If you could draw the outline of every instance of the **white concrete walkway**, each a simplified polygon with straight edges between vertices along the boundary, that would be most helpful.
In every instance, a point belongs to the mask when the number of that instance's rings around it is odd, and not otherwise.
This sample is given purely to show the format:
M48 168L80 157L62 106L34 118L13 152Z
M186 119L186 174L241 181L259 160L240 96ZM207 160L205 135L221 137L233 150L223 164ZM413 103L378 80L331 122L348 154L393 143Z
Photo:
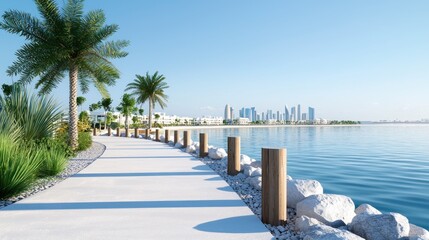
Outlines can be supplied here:
M153 239L214 239L218 240L237 239L271 239L272 235L229 186L214 172L198 160L185 153L161 143L139 139L111 137L95 137L94 140L105 144L107 148L104 154L91 165L78 174L49 189L0 210L0 239Z

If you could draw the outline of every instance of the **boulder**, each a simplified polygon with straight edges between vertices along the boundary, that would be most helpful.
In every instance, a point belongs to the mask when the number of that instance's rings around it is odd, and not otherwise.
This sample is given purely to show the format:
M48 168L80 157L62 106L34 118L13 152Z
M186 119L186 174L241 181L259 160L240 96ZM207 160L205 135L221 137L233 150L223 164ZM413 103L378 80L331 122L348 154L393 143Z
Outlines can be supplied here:
M249 184L254 188L257 190L261 190L262 184L262 177L258 176L259 177L251 177L249 181Z
M256 161L256 160L252 162L251 163L250 165L255 168L261 168L262 167L261 162L262 161Z
M417 226L413 224L410 224L409 239L412 240L429 240L429 231L428 231L425 229Z
M305 232L311 227L317 225L325 225L316 219L307 217L308 216L301 216L298 218L296 218L295 223L295 229L296 231Z
M304 180L296 179L294 180L287 180L287 203L288 207L295 208L297 203L305 199L306 197L317 194L323 194L323 188L321 184L317 181L315 180Z
M262 169L260 168L254 168L254 171L252 171L250 176L253 177L262 176Z
M173 146L176 148L183 148L183 144L179 142L178 142Z
M383 214L380 211L368 204L362 204L357 208L356 207L355 212L357 215L362 214L372 215Z
M189 153L195 153L196 149L197 148L193 145L190 145L186 148L186 152Z
M160 136L160 142L165 142L165 138L162 134L162 136Z
M355 215L354 210L355 210L355 206L353 202L349 197L341 195L331 194L315 194L317 195L312 195L297 203L296 207L297 217L303 216L307 216L318 220L325 224L330 226L337 227L350 223Z
M250 165L245 165L244 169L243 170L244 175L248 177L249 177L253 174L252 173L257 169L255 168Z
M350 230L354 233L368 240L383 240L398 239L403 237L407 237L410 231L410 227L407 218L402 215L395 213L389 213L387 214L380 214L374 215L360 214L357 216L366 216L364 217L356 217L350 225Z
M227 156L227 155L226 151L222 148L212 148L208 150L208 155L211 159L216 160L222 159L222 158Z
M356 240L366 240L346 230L332 228L332 227L324 225L315 225L311 227L304 233L306 234L303 240Z

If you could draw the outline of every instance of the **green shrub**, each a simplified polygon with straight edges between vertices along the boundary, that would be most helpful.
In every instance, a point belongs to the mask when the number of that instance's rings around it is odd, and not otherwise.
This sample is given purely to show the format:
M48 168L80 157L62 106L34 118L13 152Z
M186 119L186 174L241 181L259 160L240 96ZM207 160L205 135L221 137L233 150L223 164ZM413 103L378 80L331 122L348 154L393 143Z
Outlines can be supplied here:
M14 142L6 136L0 134L0 199L5 199L18 194L27 189L34 181L38 172L40 164L40 153L30 148L24 148Z
M57 128L61 115L60 106L51 98L34 94L29 94L26 89L18 86L14 86L10 96L6 98L0 96L0 104L2 107L2 113L13 121L20 129L20 138L27 141L32 140L40 140L44 138L51 137Z
M79 132L78 135L78 149L76 150L80 151L88 149L92 144L92 138L91 133L87 132Z
M38 151L40 152L40 156L41 164L39 170L39 176L42 177L50 176L54 176L60 173L64 170L67 165L68 159L68 150L71 149L67 146L65 147L62 143L52 140L46 140L37 147Z

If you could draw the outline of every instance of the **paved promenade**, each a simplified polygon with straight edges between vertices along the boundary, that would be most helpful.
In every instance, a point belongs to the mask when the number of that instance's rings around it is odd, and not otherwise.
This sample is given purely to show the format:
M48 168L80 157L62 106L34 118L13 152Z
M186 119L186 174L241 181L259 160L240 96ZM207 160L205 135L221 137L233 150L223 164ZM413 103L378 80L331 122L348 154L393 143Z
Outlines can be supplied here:
M210 239L222 240L233 239L271 239L271 234L222 178L201 162L187 154L163 144L147 140L101 136L93 138L96 141L105 144L107 148L104 154L91 165L73 177L69 178L49 189L0 210L0 239L133 239L193 239L197 240Z

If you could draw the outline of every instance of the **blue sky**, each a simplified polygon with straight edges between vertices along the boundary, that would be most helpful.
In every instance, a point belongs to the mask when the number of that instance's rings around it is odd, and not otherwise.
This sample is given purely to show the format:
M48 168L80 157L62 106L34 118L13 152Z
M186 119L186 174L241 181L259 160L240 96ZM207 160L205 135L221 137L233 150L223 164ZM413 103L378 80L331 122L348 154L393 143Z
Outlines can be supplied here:
M222 117L225 104L229 104L237 110L244 106L255 106L258 111L277 110L300 103L304 107L311 106L316 108L316 117L332 119L376 120L385 119L429 119L429 1L405 1L341 1L226 1L145 1L135 0L111 1L85 0L85 9L104 9L108 23L118 24L120 29L112 38L130 40L131 44L128 48L129 57L113 61L121 72L121 78L109 90L116 106L127 84L133 80L136 74L152 73L157 70L165 76L170 88L166 91L170 98L165 113L190 116L210 115ZM15 58L14 53L25 41L20 37L0 30L0 83L10 83L13 79L4 72ZM0 2L0 12L10 9L17 9L37 15L34 2L30 0ZM52 94L66 109L68 98L68 79L63 82ZM101 95L93 87L86 96L86 106L101 99Z

